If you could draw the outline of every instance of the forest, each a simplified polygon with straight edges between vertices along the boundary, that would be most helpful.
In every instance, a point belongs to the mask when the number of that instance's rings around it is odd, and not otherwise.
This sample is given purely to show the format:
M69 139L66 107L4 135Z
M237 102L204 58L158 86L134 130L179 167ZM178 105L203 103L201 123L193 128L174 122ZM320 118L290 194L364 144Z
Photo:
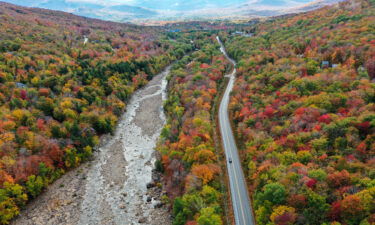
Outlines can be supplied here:
M230 69L230 65L220 51L215 35L200 32L192 35L196 38L195 45L199 46L199 50L183 58L173 66L169 79L168 99L165 103L164 107L167 115L168 121L162 132L158 150L162 155L162 159L159 163L159 169L165 173L165 179L164 184L170 201L173 207L174 225L195 224L204 224L219 225L223 224L224 209L222 196L223 192L222 181L219 175L223 172L219 162L218 154L214 139L214 120L212 115L215 111L214 103L219 92L220 85L224 80L224 74Z
M65 13L36 9L18 7L0 2L0 28L1 32L0 47L0 224L7 224L28 201L38 196L43 189L70 169L89 159L99 142L100 135L114 132L118 119L123 113L127 101L133 92L144 85L167 65L193 49L189 41L172 42L155 29L83 18Z
M248 28L254 30L254 36L249 38L229 36L223 33L228 51L238 62L238 77L231 99L230 110L250 191L257 224L274 224L278 225L295 224L327 224L366 225L375 223L375 104L375 1L355 0L342 2L337 6L323 8L312 12L272 19Z
M7 224L18 215L27 203L42 193L45 188L68 171L91 159L103 135L112 135L131 95L169 65L173 65L168 79L168 97L164 104L167 121L157 146L160 158L155 164L156 170L164 174L160 184L165 192L164 202L169 203L174 225L220 225L228 223L228 191L224 156L217 133L216 109L226 82L225 77L233 68L220 51L216 38L217 33L223 41L231 57L237 61L237 78L230 100L230 116L247 182L256 221L258 225L341 225L375 225L375 0L353 0L309 12L270 18L244 24L198 22L174 24L163 27L144 27L85 18L66 13L41 9L20 7L0 2L0 224ZM235 35L238 28L250 35Z

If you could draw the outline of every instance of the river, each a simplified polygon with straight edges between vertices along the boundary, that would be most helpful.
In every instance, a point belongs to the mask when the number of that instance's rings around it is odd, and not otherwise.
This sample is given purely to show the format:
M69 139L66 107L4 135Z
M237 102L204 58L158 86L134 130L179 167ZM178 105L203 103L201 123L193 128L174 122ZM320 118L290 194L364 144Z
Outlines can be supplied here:
M164 225L171 224L169 213L165 206L160 206L160 190L156 187L148 189L147 184L151 182L156 155L154 149L166 120L163 110L163 102L167 96L167 84L166 77L170 70L170 66L157 76L143 88L135 92L127 106L126 111L120 121L114 135L103 137L101 141L101 145L95 153L93 161L84 164L78 168L67 173L53 184L40 196L29 204L11 224L16 225L56 225L63 224L94 225L98 224L113 225L147 224Z

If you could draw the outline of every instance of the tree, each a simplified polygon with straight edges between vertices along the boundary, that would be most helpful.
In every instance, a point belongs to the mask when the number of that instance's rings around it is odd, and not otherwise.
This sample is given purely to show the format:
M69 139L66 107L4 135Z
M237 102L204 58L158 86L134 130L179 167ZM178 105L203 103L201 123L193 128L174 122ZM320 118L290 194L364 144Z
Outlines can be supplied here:
M12 198L5 198L1 200L0 201L0 223L3 224L9 224L9 222L11 219L19 214L19 209ZM0 195L0 197L1 199L2 197ZM1 192L0 194L1 195Z
M303 214L308 222L310 223L308 224L320 224L325 220L326 216L327 213L330 207L330 205L326 203L326 201L325 197L321 196L313 191L309 190L307 192L307 205L305 209L303 210Z
M273 212L270 217L271 221L275 223L277 225L293 225L297 217L297 215L294 208L282 205L283 206L279 206L274 209Z
M103 116L98 116L94 118L93 124L93 128L100 134L113 133L117 121L116 117L115 117L111 115L105 115Z
M222 225L223 223L220 216L217 214L216 214L214 209L210 207L205 208L201 209L200 214L200 215L197 220L199 225Z
M306 164L310 162L313 157L312 158L312 154L308 151L300 151L297 153L297 157L300 162L306 165Z
M215 174L216 174L219 172L220 168L214 165L194 165L192 169L192 173L203 180L203 184L206 184L213 180Z
M44 187L44 183L42 177L33 175L29 176L27 181L26 184L27 192L34 198L41 193L41 192Z
M9 175L6 171L2 170L0 170L0 182L1 186L0 184L1 188L3 185L1 185L5 182L12 183L14 183L14 181L13 177Z
M184 214L185 203L181 198L177 198L174 200L173 209L173 214L174 216L173 225L184 225L187 219L185 213Z
M278 183L272 183L264 186L263 191L264 192L259 192L256 196L257 200L260 201L266 201L266 200L272 203L274 204L272 205L279 205L284 203L286 198L286 190L284 186L282 184Z
M287 202L288 200L288 205L289 205L295 208L300 210L306 206L307 204L307 200L305 196L301 194L297 194L289 196Z
M262 202L258 209L255 210L255 215L257 224L261 225L265 225L269 223L270 219L270 215L272 211L272 203L268 202L270 201L265 201L263 202Z
M342 212L341 207L341 203L340 201L336 201L331 204L331 208L328 214L328 215L331 220L338 221L341 219L341 214Z
M344 220L349 224L359 224L362 219L364 219L365 215L366 215L363 206L362 202L359 196L355 195L349 195L342 200L341 204L341 208L342 212L341 215Z
M333 187L337 188L350 183L350 175L348 171L347 170L343 170L339 172L338 171L333 173L329 175L328 176L327 180L329 185L332 187Z
M204 185L201 194L203 198L204 199L205 199L206 204L214 204L218 202L220 202L221 195L219 191L215 190L214 188L207 185Z
M370 58L366 64L367 71L369 76L371 80L374 79L375 79L375 58L374 56L371 60Z
M315 170L310 170L308 174L308 176L315 179L319 181L325 181L327 177L327 176L326 172L322 169L317 169Z
M0 223L3 224L8 224L10 220L14 217L19 214L19 206L24 206L27 200L27 196L24 192L24 188L17 184L13 184L6 182L4 184L4 188L0 188Z
M331 119L329 115L327 114L320 116L318 119L319 122L329 124L331 121Z
M306 65L308 75L313 75L318 71L319 67L319 63L314 60L309 60Z

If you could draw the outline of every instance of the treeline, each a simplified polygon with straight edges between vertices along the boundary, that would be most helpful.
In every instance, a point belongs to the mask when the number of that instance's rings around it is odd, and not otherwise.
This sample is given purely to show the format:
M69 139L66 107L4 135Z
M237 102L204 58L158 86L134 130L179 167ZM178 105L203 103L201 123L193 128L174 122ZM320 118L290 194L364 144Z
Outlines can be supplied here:
M231 100L230 109L241 146L241 154L249 183L257 224L299 224L366 225L375 223L375 162L375 104L375 16L374 1L354 0L341 3L337 6L328 7L315 11L257 24L254 28L256 36L249 38L227 36L226 45L230 55L238 60L238 77Z
M164 185L173 208L174 225L194 224L209 225L218 225L223 224L223 213L222 200L223 192L220 178L221 168L219 164L213 136L213 126L212 115L215 98L218 94L218 88L224 77L229 65L220 51L214 35L199 33L193 34L195 46L199 46L199 50L190 55L185 57L173 66L169 79L169 87L168 98L164 106L167 117L167 123L162 131L161 140L158 149L162 155L162 160L158 164L158 169L165 172Z
M17 215L26 202L41 193L44 188L70 169L89 159L102 134L113 133L119 117L125 108L126 102L134 91L145 84L156 74L169 64L192 50L193 46L188 40L180 39L179 43L169 41L162 34L151 28L145 28L81 18L64 13L51 13L47 10L22 8L0 2L0 28L1 32L0 51L0 224L6 224Z

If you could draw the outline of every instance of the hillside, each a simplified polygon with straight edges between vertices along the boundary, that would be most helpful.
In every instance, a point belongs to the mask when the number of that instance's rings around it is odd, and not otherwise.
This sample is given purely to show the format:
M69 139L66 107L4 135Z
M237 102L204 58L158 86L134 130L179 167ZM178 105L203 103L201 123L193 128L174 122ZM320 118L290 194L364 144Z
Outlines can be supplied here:
M144 85L156 74L172 61L181 56L189 49L190 45L173 43L163 40L159 31L153 29L78 17L71 14L48 10L25 8L5 3L0 3L0 167L0 223L5 224L18 213L28 200L35 198L44 188L70 169L89 159L99 140L100 134L113 133L119 116L123 113L128 99L135 90Z
M343 2L338 6L325 8L307 13L273 19L249 28L256 32L252 38L226 36L226 45L230 54L238 61L238 78L232 94L230 109L241 150L243 165L246 172L253 203L257 224L375 224L375 210L373 202L375 197L374 167L375 145L375 83L375 1L355 0Z
M249 191L257 225L375 225L375 49L375 0L348 0L332 6L338 0L252 1L161 1L137 0L135 5L62 0L24 1L14 0L21 4L63 10L91 17L121 20L135 19L140 21L148 17L172 20L190 17L198 12L225 18L273 15L281 16L251 20L246 23L228 22L182 22L159 27L145 27L86 18L59 11L22 7L0 1L0 224L8 224L15 217L14 224L85 224L167 224L173 220L173 225L219 225L237 222L241 211L243 221L252 221L251 208L242 204ZM229 91L221 98L226 87L230 90L229 121L221 130L218 126L228 101ZM37 198L44 191L43 197L26 206L29 201ZM238 186L238 180L244 181L242 169L247 182ZM223 130L227 130L226 135L219 136ZM160 12L167 7L168 13Z

